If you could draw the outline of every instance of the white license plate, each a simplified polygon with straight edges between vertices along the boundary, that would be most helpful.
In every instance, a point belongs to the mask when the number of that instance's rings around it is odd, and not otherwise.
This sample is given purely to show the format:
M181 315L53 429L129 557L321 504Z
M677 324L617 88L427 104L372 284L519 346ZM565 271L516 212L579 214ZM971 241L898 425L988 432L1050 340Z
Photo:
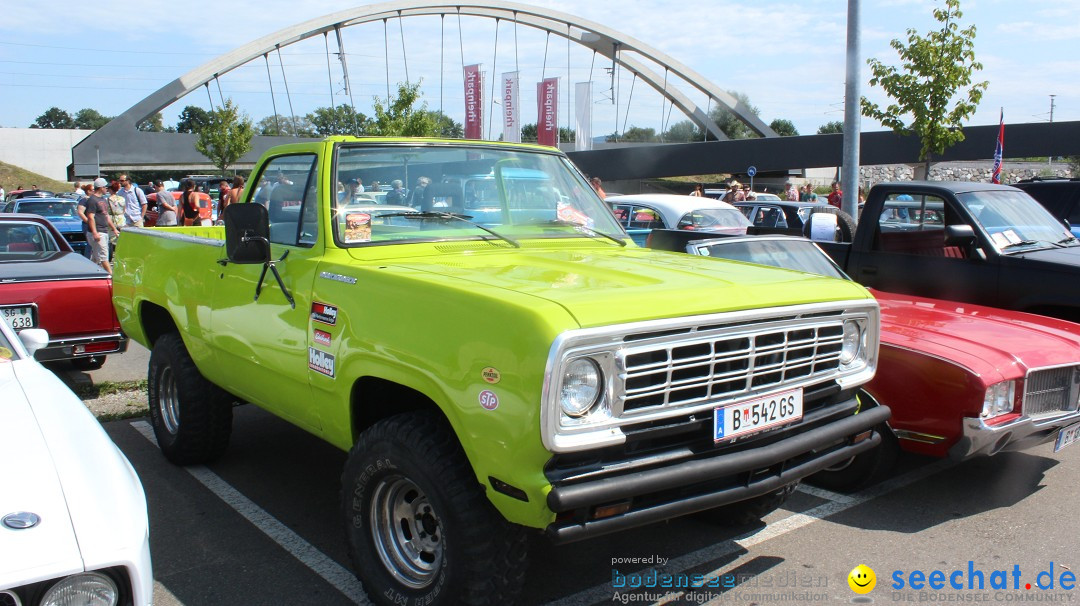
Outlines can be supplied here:
M714 441L718 442L749 434L756 433L769 428L783 425L800 420L803 415L803 389L796 389L714 409Z
M0 317L4 318L15 330L19 330L27 328L32 328L36 325L32 306L16 306L0 308Z
M1065 447L1080 440L1080 423L1076 423L1072 425L1061 429L1060 431L1055 445L1054 452L1058 452Z

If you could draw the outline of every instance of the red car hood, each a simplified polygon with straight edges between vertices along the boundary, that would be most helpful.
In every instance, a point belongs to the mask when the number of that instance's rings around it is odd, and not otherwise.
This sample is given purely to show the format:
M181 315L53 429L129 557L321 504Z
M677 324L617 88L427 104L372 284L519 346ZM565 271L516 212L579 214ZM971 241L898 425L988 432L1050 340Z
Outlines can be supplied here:
M983 377L988 385L1004 378L1022 377L1026 369L1065 364L1080 364L1080 324L1036 315L968 304L889 293L871 289L881 306L882 345L922 351L965 366Z

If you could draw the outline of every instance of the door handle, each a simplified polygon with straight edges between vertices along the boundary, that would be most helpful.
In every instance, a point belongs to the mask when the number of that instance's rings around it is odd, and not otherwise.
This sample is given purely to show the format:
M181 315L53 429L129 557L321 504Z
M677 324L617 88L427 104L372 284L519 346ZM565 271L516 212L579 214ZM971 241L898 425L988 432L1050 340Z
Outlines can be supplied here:
M878 271L876 266L872 266L868 267L863 267L860 272L864 275L875 276L877 275Z

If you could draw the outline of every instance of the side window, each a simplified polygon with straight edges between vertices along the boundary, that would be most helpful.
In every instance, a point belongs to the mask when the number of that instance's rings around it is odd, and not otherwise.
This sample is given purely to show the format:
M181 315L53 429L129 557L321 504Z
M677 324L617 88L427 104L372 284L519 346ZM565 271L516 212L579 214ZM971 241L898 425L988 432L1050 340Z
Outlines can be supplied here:
M645 229L650 229L665 228L659 213L651 208L643 206L634 206L630 208L629 217L629 228Z
M945 200L937 196L901 193L889 195L886 199L881 213L878 218L878 229L874 242L874 249L885 252L944 257L963 257L965 252L954 246L945 246L944 234L945 220Z
M311 246L317 237L318 203L315 168L318 160L314 154L298 154L274 158L265 166L258 179L253 201L267 206L270 225L270 242L294 246Z

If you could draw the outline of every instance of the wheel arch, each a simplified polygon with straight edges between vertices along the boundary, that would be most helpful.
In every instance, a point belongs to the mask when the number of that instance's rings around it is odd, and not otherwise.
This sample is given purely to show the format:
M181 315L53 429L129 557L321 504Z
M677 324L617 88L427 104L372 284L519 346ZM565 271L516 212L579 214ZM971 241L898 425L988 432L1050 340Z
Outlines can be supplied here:
M357 440L361 433L379 421L403 413L417 411L434 411L453 431L453 425L443 410L431 397L412 387L377 376L361 376L353 382L350 395L350 419L353 443Z
M179 332L179 328L169 312L163 306L144 300L140 305L139 313L140 323L147 340L147 346L150 350L161 336L173 332Z

